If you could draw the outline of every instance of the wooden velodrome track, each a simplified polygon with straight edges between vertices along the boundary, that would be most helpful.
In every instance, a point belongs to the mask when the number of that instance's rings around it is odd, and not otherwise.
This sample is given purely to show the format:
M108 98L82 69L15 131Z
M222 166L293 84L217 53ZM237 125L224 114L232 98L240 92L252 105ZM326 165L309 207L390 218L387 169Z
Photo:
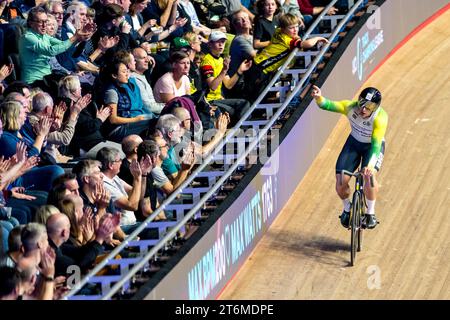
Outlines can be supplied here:
M380 193L376 208L377 216L381 222L377 228L364 233L363 251L358 253L355 267L348 267L350 234L339 223L338 216L343 206L334 191L334 164L349 132L348 122L344 117L340 120L321 152L281 213L239 272L220 295L219 299L450 299L450 65L450 11L447 11L417 34L394 54L365 84L378 87L384 95L383 104L389 115L389 123L386 138L386 154L379 177Z

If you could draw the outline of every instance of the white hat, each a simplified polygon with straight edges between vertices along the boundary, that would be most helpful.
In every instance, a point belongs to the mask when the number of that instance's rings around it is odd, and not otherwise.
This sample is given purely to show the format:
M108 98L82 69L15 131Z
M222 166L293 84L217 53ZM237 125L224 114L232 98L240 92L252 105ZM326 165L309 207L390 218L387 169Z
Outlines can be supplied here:
M212 42L218 41L222 39L227 39L226 34L220 31L217 30L213 30L210 35L208 40Z

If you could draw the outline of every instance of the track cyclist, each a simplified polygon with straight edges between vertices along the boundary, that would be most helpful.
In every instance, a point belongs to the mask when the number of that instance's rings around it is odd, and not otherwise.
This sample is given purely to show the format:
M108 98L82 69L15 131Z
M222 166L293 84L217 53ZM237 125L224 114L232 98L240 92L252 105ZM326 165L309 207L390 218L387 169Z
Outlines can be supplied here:
M344 145L336 163L336 192L341 199L344 205L343 214L340 216L341 224L348 229L351 204L350 199L350 190L349 181L351 177L345 174L342 179L342 183L339 183L342 169L353 172L357 169L362 161L361 169L364 176L364 192L367 202L367 210L363 220L363 225L369 229L373 229L378 224L375 214L375 203L378 191L378 184L376 180L376 174L379 170L382 163L385 149L385 143L384 138L388 122L388 116L385 110L380 106L381 102L381 94L378 89L371 87L363 89L357 101L352 100L334 101L329 100L323 97L319 87L313 86L311 93L317 104L321 109L346 115L351 124L351 132ZM373 178L373 187L371 187L370 180L371 175Z

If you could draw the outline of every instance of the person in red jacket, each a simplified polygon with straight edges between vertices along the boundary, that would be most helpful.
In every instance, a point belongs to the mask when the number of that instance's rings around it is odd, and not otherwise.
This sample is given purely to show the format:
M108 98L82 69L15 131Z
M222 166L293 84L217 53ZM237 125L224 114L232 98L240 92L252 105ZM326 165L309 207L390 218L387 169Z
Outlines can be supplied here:
M331 1L332 0L297 0L299 5L300 10L303 15L309 15L316 16L320 14ZM347 0L338 0L336 5L330 8L327 14L330 15L334 15L339 12L340 13L344 12L348 8L348 4Z

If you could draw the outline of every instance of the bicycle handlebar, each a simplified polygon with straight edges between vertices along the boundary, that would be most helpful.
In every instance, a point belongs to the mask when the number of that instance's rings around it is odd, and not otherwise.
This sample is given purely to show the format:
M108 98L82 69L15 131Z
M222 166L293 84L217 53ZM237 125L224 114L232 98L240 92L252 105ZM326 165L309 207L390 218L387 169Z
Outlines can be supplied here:
M344 174L358 178L359 177L363 177L364 175L361 171L355 172L351 172L346 170L342 170L339 176L339 185L342 185L343 177ZM370 176L370 184L373 189L374 187L374 183L373 176Z

